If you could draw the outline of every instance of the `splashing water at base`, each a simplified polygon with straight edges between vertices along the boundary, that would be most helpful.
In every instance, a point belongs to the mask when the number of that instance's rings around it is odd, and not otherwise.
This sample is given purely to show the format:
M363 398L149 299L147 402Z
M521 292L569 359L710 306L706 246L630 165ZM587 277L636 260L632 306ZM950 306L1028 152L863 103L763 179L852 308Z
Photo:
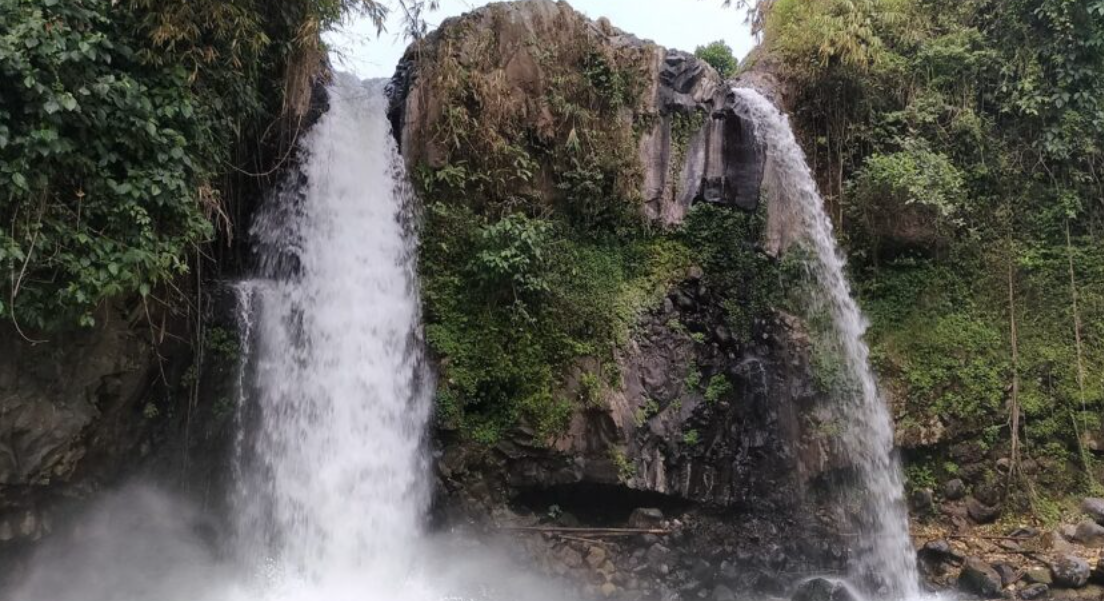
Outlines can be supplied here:
M863 339L867 323L853 298L844 270L845 262L836 245L832 225L804 155L785 116L771 102L754 90L736 87L737 111L754 124L761 144L766 147L766 166L763 185L772 203L783 203L783 210L796 219L800 244L808 251L805 267L813 283L810 311L825 311L831 318L832 349L839 354L847 386L837 387L833 409L841 427L839 443L854 465L856 487L849 493L858 498L860 539L853 576L859 583L871 578L883 584L873 594L885 599L912 599L920 596L915 552L911 542L902 475L895 456L892 423L869 362L869 350Z

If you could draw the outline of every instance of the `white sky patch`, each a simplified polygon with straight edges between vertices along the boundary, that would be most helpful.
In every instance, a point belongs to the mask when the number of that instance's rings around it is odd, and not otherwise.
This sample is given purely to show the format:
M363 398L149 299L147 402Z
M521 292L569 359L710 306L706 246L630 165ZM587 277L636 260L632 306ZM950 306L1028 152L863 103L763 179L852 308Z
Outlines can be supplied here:
M732 47L737 58L741 59L751 50L755 42L741 10L722 7L722 0L573 0L571 5L591 18L608 17L614 26L644 39L650 39L666 47L692 51L698 46L721 39ZM397 13L393 10L386 31L377 36L374 26L366 19L356 19L340 30L326 36L334 52L334 60L338 68L364 78L390 77L407 45ZM458 15L488 3L482 0L442 0L440 9L429 14L427 19L432 29L448 17Z

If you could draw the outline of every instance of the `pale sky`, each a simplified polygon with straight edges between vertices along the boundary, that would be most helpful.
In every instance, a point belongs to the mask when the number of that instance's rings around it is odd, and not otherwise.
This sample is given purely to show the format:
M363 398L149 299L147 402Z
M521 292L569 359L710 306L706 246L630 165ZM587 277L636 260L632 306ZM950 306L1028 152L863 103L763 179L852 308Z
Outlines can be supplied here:
M722 39L732 47L737 58L741 59L753 48L754 40L740 10L722 7L722 0L569 0L571 5L591 18L608 17L614 26L645 39L650 39L666 47L692 52L697 46ZM334 59L339 69L351 72L362 78L390 77L407 44L401 34L401 24L393 14L385 32L377 37L374 27L365 19L357 19L340 31L327 36L327 40L335 51ZM483 0L441 0L441 8L427 16L432 29L447 17L460 14L489 3Z

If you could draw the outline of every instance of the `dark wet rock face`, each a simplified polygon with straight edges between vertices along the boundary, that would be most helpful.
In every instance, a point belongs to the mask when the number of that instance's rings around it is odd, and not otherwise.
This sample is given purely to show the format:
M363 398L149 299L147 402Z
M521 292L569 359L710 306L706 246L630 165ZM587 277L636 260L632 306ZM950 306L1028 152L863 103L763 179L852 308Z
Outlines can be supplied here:
M153 349L141 333L133 331L121 311L103 310L98 314L102 325L93 329L53 336L51 341L30 345L9 327L0 334L0 430L6 434L0 438L0 544L39 539L50 531L50 499L83 495L104 479L109 479L135 461L141 439L149 429L142 415L157 363Z

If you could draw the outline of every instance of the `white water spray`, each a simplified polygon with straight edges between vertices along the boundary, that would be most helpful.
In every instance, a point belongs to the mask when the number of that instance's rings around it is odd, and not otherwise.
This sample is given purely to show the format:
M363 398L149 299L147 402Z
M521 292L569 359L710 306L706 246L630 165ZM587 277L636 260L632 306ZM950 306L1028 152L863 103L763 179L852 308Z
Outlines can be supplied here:
M760 142L767 148L763 187L771 194L771 202L786 203L785 210L797 219L800 241L811 252L806 267L814 283L813 310L824 310L831 316L833 345L840 355L846 383L833 400L841 428L839 441L855 468L857 489L853 492L859 499L862 514L858 525L861 529L854 576L860 581L872 577L882 582L885 590L875 591L890 599L912 599L919 596L919 583L914 550L909 537L909 526L901 471L895 456L892 421L878 388L869 360L869 350L863 339L867 323L853 298L844 271L845 261L837 247L831 223L803 152L795 138L787 118L768 100L752 89L733 89L737 99L737 110L755 125Z
M418 337L419 309L415 270L415 242L409 231L411 197L385 114L387 101L381 84L366 85L341 74L329 88L329 109L304 140L301 171L258 217L253 229L261 261L260 276L241 285L239 298L251 340L243 426L250 431L242 442L242 483L239 501L241 547L249 557L265 559L270 578L285 588L318 591L311 598L388 599L386 589L410 575L427 499L427 473L422 446L430 402ZM344 591L348 579L371 584L375 590Z

